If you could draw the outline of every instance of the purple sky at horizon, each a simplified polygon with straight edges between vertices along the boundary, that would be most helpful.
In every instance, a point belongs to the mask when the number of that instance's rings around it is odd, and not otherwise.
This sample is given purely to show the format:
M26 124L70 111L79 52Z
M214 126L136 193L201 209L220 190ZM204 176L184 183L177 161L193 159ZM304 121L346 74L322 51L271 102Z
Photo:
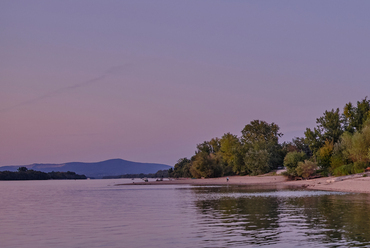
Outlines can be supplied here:
M295 1L223 1L219 0L197 1L120 1L116 0L100 1L30 1L0 1L0 166L37 163L92 162L118 158L139 162L150 162L174 165L179 158L193 156L197 144L228 132L239 135L245 125L256 119L277 123L283 135L281 141L289 141L295 137L301 137L307 127L314 128L316 119L326 110L343 107L347 103L361 100L370 93L370 26L370 1Z

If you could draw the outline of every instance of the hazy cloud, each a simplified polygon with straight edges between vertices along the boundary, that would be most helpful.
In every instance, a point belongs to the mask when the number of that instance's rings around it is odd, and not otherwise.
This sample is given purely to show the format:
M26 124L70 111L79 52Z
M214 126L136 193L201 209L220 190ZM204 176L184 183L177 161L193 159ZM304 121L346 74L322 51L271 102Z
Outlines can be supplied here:
M54 97L58 95L72 91L79 88L85 87L91 84L103 81L106 78L110 75L119 73L126 69L128 65L125 65L121 66L114 66L110 68L105 72L99 76L96 77L86 81L72 85L60 88L56 90L47 93L26 101L20 103L9 107L0 109L0 113L2 112L6 112L16 108L29 105L40 101L44 99Z

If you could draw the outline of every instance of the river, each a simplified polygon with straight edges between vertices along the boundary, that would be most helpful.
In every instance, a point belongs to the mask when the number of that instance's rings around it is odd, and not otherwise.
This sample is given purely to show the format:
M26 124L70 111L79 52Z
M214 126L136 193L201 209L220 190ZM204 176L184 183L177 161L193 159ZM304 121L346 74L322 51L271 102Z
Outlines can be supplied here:
M37 181L0 181L0 247L25 248L35 247L39 248L116 247L177 247L181 248L212 247L370 247L370 194L363 194L255 187L229 186L154 185L115 185L124 182L131 182L131 179L111 179L107 180L59 180Z

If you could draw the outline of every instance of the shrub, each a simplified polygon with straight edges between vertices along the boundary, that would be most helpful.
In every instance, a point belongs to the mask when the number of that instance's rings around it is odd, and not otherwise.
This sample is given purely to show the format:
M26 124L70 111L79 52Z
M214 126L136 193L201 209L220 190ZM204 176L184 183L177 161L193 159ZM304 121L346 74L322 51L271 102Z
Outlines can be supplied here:
M344 142L342 141L337 143L334 146L331 158L330 157L330 162L331 166L330 171L332 172L337 168L343 165L348 164L350 163Z
M318 167L317 168L317 164L308 160L303 161L305 162L298 162L298 165L296 169L296 172L298 176L302 176L303 178L307 178L315 173Z
M335 169L334 168L333 174L336 176L341 176L348 175L352 174L353 168L353 164L348 164L340 166Z
M367 164L363 163L356 162L354 163L343 165L335 169L333 172L335 176L340 176L353 174L360 173L364 172Z
M190 172L193 177L197 178L206 177L204 178L214 177L218 177L222 176L222 168L220 164L218 162L218 158L213 154L208 154L204 152L201 152L197 154L192 166L190 168Z
M306 154L303 151L299 152L293 151L295 152L290 152L285 156L284 161L284 165L287 169L287 173L292 176L297 176L296 168L297 168L299 162L303 162L306 158Z
M320 148L316 154L319 166L324 170L326 170L330 167L332 154L334 149L334 143L331 141L326 140L324 145Z
M252 176L254 175L258 175L263 174L269 172L270 168L269 163L269 153L265 150L257 150L251 149L246 153L245 160L245 164L248 170Z
M343 134L342 139L342 143L344 143L346 148L345 152L352 162L370 163L369 151L370 147L370 120L369 120L367 121L366 121L362 130L357 132L353 134L347 132Z

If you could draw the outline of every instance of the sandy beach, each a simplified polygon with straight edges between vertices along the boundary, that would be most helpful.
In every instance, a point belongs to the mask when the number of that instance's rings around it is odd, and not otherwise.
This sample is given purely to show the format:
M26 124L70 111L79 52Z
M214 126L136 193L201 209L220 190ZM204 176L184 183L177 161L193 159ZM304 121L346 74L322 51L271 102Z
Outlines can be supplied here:
M368 176L364 177L363 174L358 174L349 176L337 177L326 177L308 180L288 181L286 177L280 175L242 176L229 176L229 182L227 182L227 177L214 178L198 179L183 178L160 181L134 183L130 185L155 185L178 184L205 185L254 185L263 186L286 187L295 187L299 188L303 187L308 189L317 190L322 190L346 192L370 193L370 173L365 174Z
M364 173L349 176L337 177L325 177L311 180L289 181L285 181L284 184L294 186L300 187L304 187L308 189L323 190L334 191L347 192L366 193L370 193L370 175L368 172L366 177L363 176Z

